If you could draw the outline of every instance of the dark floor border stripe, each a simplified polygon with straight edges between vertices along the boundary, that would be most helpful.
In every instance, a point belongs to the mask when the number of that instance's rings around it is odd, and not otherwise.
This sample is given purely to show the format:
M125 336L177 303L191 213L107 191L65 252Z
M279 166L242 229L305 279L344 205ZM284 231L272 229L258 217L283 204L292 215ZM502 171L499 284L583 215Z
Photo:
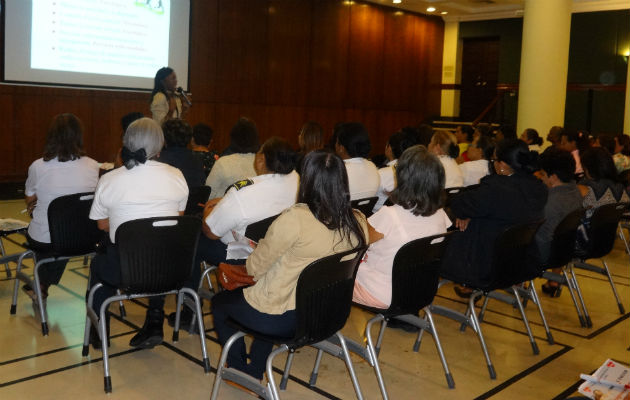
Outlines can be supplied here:
M595 272L592 273L597 275L589 275L582 273L578 273L577 271L586 271L584 270L578 269L576 268L576 277L583 277L583 278L595 280L604 282L609 283L609 279L600 277L605 275L603 275ZM613 278L613 282L617 285L621 286L630 287L630 283L615 281Z
M588 339L591 339L595 337L630 317L630 313L626 313L625 315L621 316L615 320L614 320L598 329L585 337Z
M24 382L46 376L61 372L79 367L90 364L102 361L102 357L92 359L60 368L44 372L30 376L7 382L0 383L0 388L5 387ZM109 355L109 359L128 354L141 350L141 349L134 348L115 354Z
M495 395L508 387L518 381L524 378L537 370L553 361L568 352L574 348L566 345L564 348L537 363L523 371L513 376L497 386L490 390L475 398L475 400L482 400L487 399Z
M24 361L26 360L48 355L67 350L77 348L83 346L83 342L79 344L73 345L55 349L44 352L34 354L6 361L0 362L0 366L8 365L14 363ZM127 335L134 332L130 331L128 332L120 333L115 335L111 335L110 338L111 339Z

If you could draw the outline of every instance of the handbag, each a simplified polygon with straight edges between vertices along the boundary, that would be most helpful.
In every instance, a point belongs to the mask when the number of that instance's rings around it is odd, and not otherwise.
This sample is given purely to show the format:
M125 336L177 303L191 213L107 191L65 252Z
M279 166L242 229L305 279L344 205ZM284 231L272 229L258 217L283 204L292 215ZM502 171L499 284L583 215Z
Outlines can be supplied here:
M250 286L256 283L255 282L252 276L248 275L244 265L233 265L225 263L219 263L218 267L219 275L218 273L220 285L227 290L233 290L245 286Z

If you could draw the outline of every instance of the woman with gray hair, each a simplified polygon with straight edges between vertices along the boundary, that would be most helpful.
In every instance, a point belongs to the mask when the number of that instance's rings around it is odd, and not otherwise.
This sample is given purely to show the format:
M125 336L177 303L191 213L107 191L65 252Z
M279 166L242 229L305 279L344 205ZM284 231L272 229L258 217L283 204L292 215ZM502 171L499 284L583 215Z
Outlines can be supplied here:
M183 215L188 197L188 187L182 174L177 168L152 160L158 155L164 144L164 137L161 127L150 118L141 118L130 125L124 135L121 154L123 166L103 175L97 186L93 203L90 213L90 218L97 221L99 229L109 233L109 239L103 253L96 256L91 262L91 286L102 282L105 287L95 293L93 307L98 310L105 299L114 294L121 281L118 250L115 241L116 230L123 222L143 218ZM152 298L144 327L131 341L132 346L150 348L162 342L163 298ZM96 349L100 347L97 335L92 335L91 342Z

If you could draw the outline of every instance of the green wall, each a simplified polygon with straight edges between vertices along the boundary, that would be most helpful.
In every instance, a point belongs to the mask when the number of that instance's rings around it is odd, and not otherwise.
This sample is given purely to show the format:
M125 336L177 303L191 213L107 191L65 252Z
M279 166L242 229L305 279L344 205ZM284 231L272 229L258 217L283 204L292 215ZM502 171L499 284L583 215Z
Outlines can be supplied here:
M630 47L630 10L621 10L572 14L571 35L569 55L568 84L578 84L625 85L627 75L627 61L621 54ZM591 130L596 133L618 133L622 131L625 93L621 91L609 91L595 90L590 94L586 91L567 91L565 119L565 127L585 129L589 119L589 104L592 111L590 115ZM522 18L513 18L500 20L465 22L460 23L460 38L498 37L500 41L499 70L499 83L518 83L519 78L522 34ZM505 93L503 100L503 117L506 122L515 124L517 111L517 93Z

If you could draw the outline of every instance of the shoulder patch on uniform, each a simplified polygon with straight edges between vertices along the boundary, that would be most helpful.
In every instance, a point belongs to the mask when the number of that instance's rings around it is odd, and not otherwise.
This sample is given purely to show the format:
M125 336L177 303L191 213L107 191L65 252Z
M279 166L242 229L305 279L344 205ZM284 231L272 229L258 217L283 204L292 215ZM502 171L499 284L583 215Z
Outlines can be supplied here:
M234 189L239 190L247 186L253 185L255 183L250 179L243 179L245 180L240 180L231 185L227 188L226 192L231 188L236 188Z

